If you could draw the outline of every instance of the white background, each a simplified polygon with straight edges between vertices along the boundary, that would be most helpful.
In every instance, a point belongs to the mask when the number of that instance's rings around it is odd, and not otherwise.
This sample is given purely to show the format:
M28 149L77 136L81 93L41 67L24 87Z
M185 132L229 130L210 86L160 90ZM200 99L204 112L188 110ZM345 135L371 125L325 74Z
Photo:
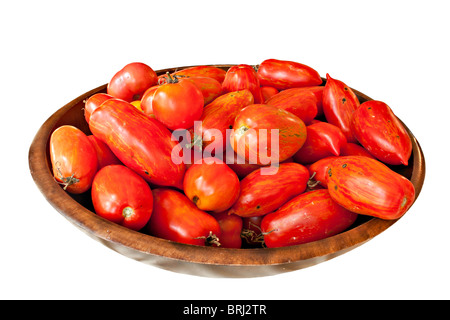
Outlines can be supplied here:
M0 6L0 37L1 139L0 298L5 299L450 299L450 254L449 165L449 81L447 76L450 71L449 29L447 1L262 1L109 1L3 1ZM211 279L175 273L141 263L114 252L75 228L46 201L33 182L28 168L28 149L36 132L44 121L59 108L88 90L108 82L114 73L128 63L135 61L145 62L156 70L168 67L203 64L240 63L257 64L268 58L298 61L313 67L323 76L327 73L375 99L385 101L408 126L419 141L425 154L427 169L425 184L417 201L402 219L377 237L357 249L331 260L309 268L269 277L246 279Z

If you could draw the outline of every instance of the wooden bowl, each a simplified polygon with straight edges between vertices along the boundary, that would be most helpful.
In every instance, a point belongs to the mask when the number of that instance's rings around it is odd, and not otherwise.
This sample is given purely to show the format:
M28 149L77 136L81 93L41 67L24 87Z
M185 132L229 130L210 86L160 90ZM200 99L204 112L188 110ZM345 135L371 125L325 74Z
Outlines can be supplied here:
M59 109L40 127L29 149L29 165L32 176L39 189L56 210L81 230L113 250L136 260L164 269L187 274L211 277L254 277L271 275L305 268L333 258L357 247L378 235L396 222L396 220L388 221L361 215L351 228L337 235L319 241L282 248L261 248L239 249L217 248L188 245L158 238L123 227L97 216L94 212L89 193L78 195L72 195L64 191L52 176L49 155L49 141L51 133L61 125L73 125L90 135L89 128L84 117L84 101L93 94L106 91L105 84L80 96ZM395 170L412 181L416 191L416 200L421 190L425 175L425 166L424 155L418 142L407 127L413 146L413 151L409 166L390 166ZM157 71L158 75L185 68L186 67L165 69ZM361 102L372 99L354 89ZM214 65L226 70L232 65Z

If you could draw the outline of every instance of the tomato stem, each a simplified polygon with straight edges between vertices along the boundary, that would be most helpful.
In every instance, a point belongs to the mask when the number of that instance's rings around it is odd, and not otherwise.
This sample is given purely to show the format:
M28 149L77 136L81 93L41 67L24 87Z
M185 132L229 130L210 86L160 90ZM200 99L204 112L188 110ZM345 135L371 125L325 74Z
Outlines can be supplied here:
M319 180L315 180L314 178L316 174L316 172L314 172L309 179L307 183L308 188L312 189L321 183L320 182Z
M78 183L80 180L74 177L74 174L68 177L65 177L63 176L59 166L56 167L56 168L60 176L60 180L61 178L62 182L60 182L56 180L58 183L64 186L63 190L65 190L71 185ZM58 160L55 164L55 167L59 162Z
M194 238L195 239L205 239L205 245L207 246L211 246L215 245L217 246L221 246L220 242L219 241L220 239L214 234L210 231L208 236L202 236Z
M175 74L173 77L170 73L171 72L166 72L166 77L167 81L166 83L172 84L177 83L179 82L178 78Z

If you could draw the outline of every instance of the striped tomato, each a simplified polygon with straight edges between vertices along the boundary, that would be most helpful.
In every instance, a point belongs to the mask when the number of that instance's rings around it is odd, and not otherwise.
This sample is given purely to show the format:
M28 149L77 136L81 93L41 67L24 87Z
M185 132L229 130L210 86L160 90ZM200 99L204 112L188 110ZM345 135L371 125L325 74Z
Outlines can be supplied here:
M332 198L339 204L347 209L360 214L372 216L388 220L397 219L401 217L409 208L413 203L415 199L415 192L413 184L406 178L392 170L380 161L363 156L346 156L339 157L329 165L327 180L328 189Z
M92 113L89 125L92 133L101 140L105 142L122 163L140 175L147 181L156 185L163 186L173 186L182 189L182 183L185 170L185 165L182 163L175 163L172 159L172 151L176 150L177 142L171 140L172 136L169 130L156 120L147 116L129 103L118 99L110 99L104 103Z

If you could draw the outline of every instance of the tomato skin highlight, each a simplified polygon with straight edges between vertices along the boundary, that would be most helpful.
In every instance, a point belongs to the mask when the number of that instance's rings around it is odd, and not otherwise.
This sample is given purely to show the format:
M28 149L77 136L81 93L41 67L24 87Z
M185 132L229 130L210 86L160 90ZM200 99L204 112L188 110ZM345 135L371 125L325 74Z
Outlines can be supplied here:
M306 127L303 121L298 117L287 111L267 105L259 104L254 104L243 108L236 118L233 127L233 131L230 136L230 142L233 149L237 154L248 161L253 164L265 165L270 164L275 157L279 162L282 162L291 157L302 147L306 139ZM277 154L275 148L272 148L272 130L278 130L279 142L278 140L279 149ZM259 147L264 144L268 148Z
M372 216L387 220L399 219L409 208L413 203L415 199L415 192L413 184L407 179L392 170L380 161L363 156L346 156L344 157L339 157L329 165L327 180L328 189L332 198L339 204L349 210L360 214Z
M53 175L56 180L64 186L64 190L73 194L79 194L88 191L91 187L93 179L98 170L97 155L95 148L91 143L86 134L76 127L68 125L64 125L57 128L50 136L50 157Z
M283 90L298 87L316 86L322 84L322 80L318 72L312 68L306 65L297 62L273 59L266 59L259 66L257 73L261 86L269 86L274 87L279 90Z
M158 121L145 115L129 103L118 99L112 99L105 102L97 109L92 113L89 125L92 133L106 144L122 163L143 177L146 181L159 186L172 186L182 189L182 183L185 170L185 166L183 163L177 164L172 161L172 151L176 150L177 142L171 140L171 132Z
M88 98L85 103L84 112L85 118L87 123L89 123L89 119L92 112L97 108L105 101L114 98L114 97L105 93L97 93Z
M255 104L264 103L264 99L261 90L260 84L256 72L252 66L245 64L241 64L230 67L227 72L224 80L222 84L222 89L224 93L248 89L253 95Z
M278 166L280 167L261 168L254 171L241 180L241 189L239 197L229 211L230 214L235 214L242 217L246 217L261 216L275 210L287 201L305 191L309 177L309 172L307 168L297 163L283 163ZM262 169L270 170L270 172L263 172Z
M149 66L143 63L138 62L134 62L126 65L114 75L108 84L107 89L107 93L112 96L129 102L141 99L143 93L149 88L157 84L157 76L155 71Z
M153 113L158 120L171 130L182 129L188 129L194 125L194 121L199 120L202 114L204 105L204 98L202 93L195 84L187 80L180 80L173 83L167 83L160 86L154 93L152 104Z
M339 156L342 148L347 142L345 136L339 128L326 122L316 122L306 127L307 131L306 140L302 147L293 157L294 161L303 164L309 164L329 156Z
M139 231L146 225L151 216L153 209L153 197L151 189L144 179L130 169L122 165L109 165L99 170L93 181L91 193L93 203L96 214L108 220L133 230Z
M198 208L205 211L211 211L220 212L229 209L235 202L239 196L240 188L239 178L233 170L229 168L227 164L216 158L208 157L196 162L190 166L185 175L183 184L185 193L188 198L195 203Z
M153 189L153 195L154 203L152 215L145 229L152 235L165 239L182 243L203 246L211 244L208 236L213 235L220 239L221 233L220 226L217 220L211 215L197 208L185 195L178 191L166 188Z
M379 160L385 163L393 165L407 165L412 152L412 142L406 130L387 104L381 101L372 100L363 103L353 114L351 125L352 132L356 139L373 155Z
M96 151L98 162L98 170L108 165L118 164L122 164L120 161L111 150L108 146L108 145L98 138L93 135L88 135L88 138L94 147Z
M358 215L344 208L336 203L330 196L329 192L325 189L315 190L299 195L285 204L276 211L268 214L264 216L261 222L261 228L264 234L264 243L269 248L289 246L301 244L319 240L335 235L343 231L352 225L355 221Z
M358 142L352 133L351 126L353 112L359 107L360 103L356 95L351 88L341 81L333 78L328 74L326 75L327 81L323 93L323 112L328 122L340 128L346 137L348 142Z

